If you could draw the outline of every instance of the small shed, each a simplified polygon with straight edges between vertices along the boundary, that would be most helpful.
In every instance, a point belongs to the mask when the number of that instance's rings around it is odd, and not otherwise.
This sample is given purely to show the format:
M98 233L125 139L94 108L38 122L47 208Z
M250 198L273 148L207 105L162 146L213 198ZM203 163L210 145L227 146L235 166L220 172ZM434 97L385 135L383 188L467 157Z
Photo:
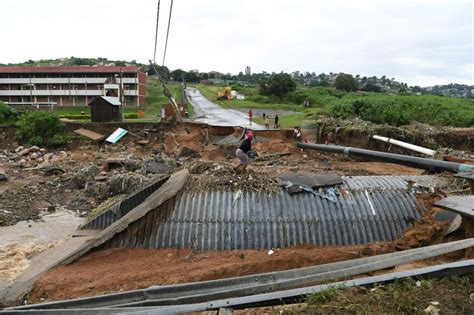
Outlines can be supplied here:
M118 121L122 121L121 105L120 101L118 97L102 96L95 99L88 104L91 106L91 122L103 122Z

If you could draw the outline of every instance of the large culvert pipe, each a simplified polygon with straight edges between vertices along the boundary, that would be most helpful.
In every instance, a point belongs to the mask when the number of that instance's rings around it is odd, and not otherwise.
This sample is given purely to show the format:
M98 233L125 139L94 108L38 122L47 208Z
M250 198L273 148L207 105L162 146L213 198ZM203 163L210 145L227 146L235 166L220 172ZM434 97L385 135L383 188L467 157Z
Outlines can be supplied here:
M446 171L455 173L460 172L474 170L474 165L468 164L463 164L451 162L430 159L403 155L383 152L363 149L349 147L315 144L296 143L299 148L316 150L326 152L344 154L348 156L355 156L386 162L394 163L427 170L435 172L441 172Z
M371 138L391 144L393 144L407 149L420 153L430 156L434 156L436 153L436 151L423 147L415 145L401 141L394 139L376 135L375 135Z

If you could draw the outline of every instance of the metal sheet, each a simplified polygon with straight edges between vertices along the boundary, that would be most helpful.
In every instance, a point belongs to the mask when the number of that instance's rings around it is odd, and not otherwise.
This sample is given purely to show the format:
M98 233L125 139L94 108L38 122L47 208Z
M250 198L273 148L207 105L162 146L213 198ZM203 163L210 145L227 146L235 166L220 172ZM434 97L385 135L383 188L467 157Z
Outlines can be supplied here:
M346 189L350 192L347 196L338 195L335 203L307 193L290 195L283 190L272 196L263 195L256 192L245 192L239 199L234 201L234 193L227 191L208 191L196 193L183 191L174 198L150 213L139 222L130 225L128 229L115 237L107 246L118 247L175 248L193 248L200 250L267 249L293 246L302 244L327 245L349 245L383 241L391 241L400 237L403 233L420 215L421 206L416 199L416 193L409 182L435 186L440 183L435 176L363 176L346 178L340 188Z
M126 198L112 205L106 210L100 214L83 225L80 229L104 229L122 217L142 202L156 190L162 186L170 176L166 176L156 181Z

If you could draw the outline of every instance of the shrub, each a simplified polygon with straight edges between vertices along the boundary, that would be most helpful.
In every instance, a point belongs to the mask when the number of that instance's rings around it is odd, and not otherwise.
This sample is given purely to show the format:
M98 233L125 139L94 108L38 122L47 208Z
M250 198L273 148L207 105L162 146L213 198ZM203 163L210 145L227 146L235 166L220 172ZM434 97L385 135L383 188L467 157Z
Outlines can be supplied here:
M34 145L51 145L55 135L63 135L65 129L58 116L53 113L42 111L33 111L23 115L17 123L17 128L16 135L19 140L26 143Z
M2 102L0 102L0 123L1 123L13 120L18 116L18 113L13 109L9 106Z

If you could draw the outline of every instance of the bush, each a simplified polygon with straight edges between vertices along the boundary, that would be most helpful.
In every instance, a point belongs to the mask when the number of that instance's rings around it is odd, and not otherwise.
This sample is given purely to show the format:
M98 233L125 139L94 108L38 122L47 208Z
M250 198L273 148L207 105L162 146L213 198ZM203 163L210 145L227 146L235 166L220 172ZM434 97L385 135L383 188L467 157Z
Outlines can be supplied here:
M58 116L53 113L42 111L33 111L23 115L17 123L16 137L21 141L28 144L41 146L42 145L52 145L53 138L57 135L62 136L65 129ZM59 141L57 137L55 141Z
M18 115L18 113L13 109L9 106L2 102L0 102L0 123L2 123L16 119Z

